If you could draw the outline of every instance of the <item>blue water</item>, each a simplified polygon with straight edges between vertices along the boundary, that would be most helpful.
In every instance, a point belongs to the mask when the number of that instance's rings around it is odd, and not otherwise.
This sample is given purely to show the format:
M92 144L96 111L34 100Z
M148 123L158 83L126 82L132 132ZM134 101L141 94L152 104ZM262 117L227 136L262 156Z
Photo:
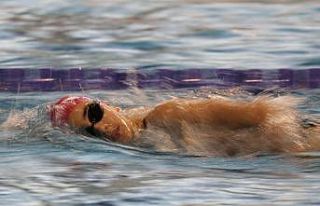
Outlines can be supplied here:
M51 0L44 1L24 0L2 0L0 4L0 42L1 46L0 55L0 66L5 67L90 67L113 67L132 68L137 66L154 65L169 65L173 67L213 67L236 68L282 68L315 67L320 65L319 57L320 17L320 4L318 0L295 1L297 0L269 1L235 0L221 1L196 0L148 1L141 0L93 1Z
M88 68L107 67L131 68L140 67L156 68L162 66L179 68L202 67L218 67L242 69L303 68L320 66L320 1L313 0L300 2L292 0L276 1L211 1L202 0L144 1L98 1L31 1L0 1L0 68L35 68L44 67L57 68L84 67ZM52 129L46 116L42 110L45 104L67 94L66 92L36 93L0 93L0 205L185 205L320 205L320 153L254 156L230 158L185 156L177 154L155 152L124 147L86 138L72 133ZM151 105L174 96L188 96L192 93L191 89L153 90L138 90L133 88L119 91L84 91L84 93L107 100L116 105L124 107ZM306 98L305 103L298 108L303 112L315 115L320 114L320 90L292 90L293 95Z
M2 129L0 131L0 166L0 200L2 205L214 205L218 204L235 205L303 205L320 204L320 198L317 194L320 188L320 153L310 153L283 155L271 155L236 157L232 158L188 156L172 153L163 153L137 148L125 147L87 138L71 132L52 129L47 117L43 112L43 105L65 94L61 92L47 94L30 93L18 94L3 93L0 99ZM173 95L186 96L192 95L189 89L175 90L170 91L162 90L126 91L89 91L85 93L104 99L108 99L111 104L123 107L131 107L154 104ZM299 107L302 112L312 114L320 114L320 90L300 90L292 93L296 96L305 98L305 104Z

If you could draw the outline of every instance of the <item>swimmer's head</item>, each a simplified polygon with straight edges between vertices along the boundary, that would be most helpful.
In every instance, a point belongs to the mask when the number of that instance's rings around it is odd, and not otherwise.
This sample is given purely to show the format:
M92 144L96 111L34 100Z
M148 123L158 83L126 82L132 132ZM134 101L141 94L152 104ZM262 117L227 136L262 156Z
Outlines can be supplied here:
M69 117L70 115L78 105L85 103L90 101L90 98L82 96L65 96L52 105L51 104L49 109L50 113L50 118L53 125L54 126L56 126L61 127L69 124Z
M130 123L124 116L120 114L119 109L108 105L104 102L92 99L88 97L78 96L65 96L52 105L50 107L50 116L53 126L58 127L63 127L67 126L77 131L83 132L92 136L97 136L111 140L116 142L120 142L124 143L132 138L133 134Z

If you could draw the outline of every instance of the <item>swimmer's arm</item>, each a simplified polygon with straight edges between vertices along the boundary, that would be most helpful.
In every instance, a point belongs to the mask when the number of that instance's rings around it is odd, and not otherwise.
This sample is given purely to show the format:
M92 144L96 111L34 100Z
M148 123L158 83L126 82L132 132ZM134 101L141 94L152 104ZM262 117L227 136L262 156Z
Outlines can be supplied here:
M147 115L146 120L147 123L160 127L169 128L172 130L177 130L181 124L183 122L191 124L208 124L212 126L221 126L236 129L258 126L264 122L268 112L268 106L265 104L257 102L247 102L239 101L237 102L229 100L180 100L166 102L157 106Z

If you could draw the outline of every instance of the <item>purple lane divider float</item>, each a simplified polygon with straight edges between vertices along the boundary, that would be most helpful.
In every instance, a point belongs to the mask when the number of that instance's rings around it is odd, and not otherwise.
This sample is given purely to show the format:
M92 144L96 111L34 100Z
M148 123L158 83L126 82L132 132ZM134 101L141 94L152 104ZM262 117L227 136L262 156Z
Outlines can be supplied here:
M22 92L45 91L66 91L97 90L123 89L134 86L141 88L156 88L161 89L195 87L203 86L224 87L241 86L246 87L259 88L263 89L273 87L284 87L293 89L306 88L311 89L320 87L320 68L304 69L286 69L264 70L257 69L253 70L221 69L167 69L163 68L159 69L113 69L109 68L89 69L74 68L70 69L26 69L21 68L17 69L0 69L0 92Z

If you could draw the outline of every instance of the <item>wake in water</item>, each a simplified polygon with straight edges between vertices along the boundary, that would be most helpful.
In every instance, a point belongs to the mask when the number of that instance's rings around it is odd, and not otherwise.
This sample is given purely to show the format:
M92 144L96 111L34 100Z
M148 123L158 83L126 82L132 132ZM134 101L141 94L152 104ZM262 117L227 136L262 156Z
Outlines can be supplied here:
M21 110L12 109L9 113L7 119L0 125L0 129L3 131L17 132L19 135L7 137L2 137L2 141L8 139L18 141L22 139L29 141L45 137L52 129L50 122L48 121L46 108L44 105L40 105L33 108L28 108Z

